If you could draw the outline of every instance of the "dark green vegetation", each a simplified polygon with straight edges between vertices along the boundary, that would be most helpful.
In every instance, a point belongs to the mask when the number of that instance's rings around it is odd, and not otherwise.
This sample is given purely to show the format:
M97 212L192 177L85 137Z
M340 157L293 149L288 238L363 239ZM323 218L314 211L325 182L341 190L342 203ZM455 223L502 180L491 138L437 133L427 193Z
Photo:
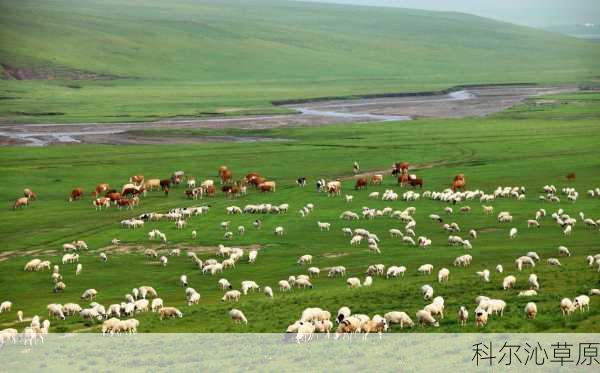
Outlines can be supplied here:
M163 117L245 114L286 111L270 104L272 100L443 89L458 84L522 82L587 82L600 75L600 49L598 44L565 36L464 14L320 4L273 0L247 1L222 0L126 1L72 0L8 0L0 3L0 73L7 77L36 80L8 80L0 82L0 118L10 122L75 122L97 121L110 122L151 120Z
M0 315L0 327L13 325L16 310L23 309L27 317L45 314L45 304L77 302L84 289L92 287L99 291L98 301L106 305L118 302L135 286L153 285L167 305L181 307L185 318L160 322L155 314L139 314L141 331L281 331L299 317L303 308L316 305L334 312L344 304L357 313L382 314L391 310L403 310L412 315L427 303L420 298L420 286L429 282L447 301L447 315L438 331L475 331L472 321L464 330L458 327L455 316L459 305L466 305L472 314L475 296L482 294L503 299L509 304L504 318L493 317L484 331L558 331L599 332L600 312L598 298L592 298L591 312L564 320L558 308L559 299L583 294L598 286L599 273L586 267L585 256L600 253L600 231L584 228L580 220L570 238L563 238L560 228L547 217L538 229L527 229L526 222L542 206L550 213L561 207L573 217L581 211L595 219L600 219L600 200L586 196L586 190L600 186L598 150L600 123L598 119L598 92L536 100L489 118L435 120L262 131L260 136L287 137L296 141L267 143L113 147L109 146L72 146L44 148L7 148L0 150L0 179L4 180L0 195L6 206L0 212L3 259L0 263L0 300L13 300L13 313ZM389 175L382 186L354 192L352 180L344 182L345 192L356 196L352 204L314 192L313 182L318 177L333 178L351 174L352 161L359 161L363 171L388 169L393 161L408 160L414 164L433 167L416 171L425 181L425 190L447 189L454 174L465 172L470 188L492 192L498 185L527 187L527 200L501 199L492 203L496 211L510 211L515 219L513 224L498 224L494 216L483 216L479 201L464 202L474 209L470 215L455 214L445 220L460 223L462 237L472 227L481 233L473 243L473 264L468 270L451 267L452 260L464 250L446 246L447 235L438 224L429 221L428 214L441 213L446 204L426 199L414 203L378 201L366 198L370 190L399 189ZM253 266L243 262L222 275L238 288L241 280L251 279L275 289L275 299L268 299L262 294L250 294L234 305L219 303L218 277L202 276L186 256L172 258L165 269L145 259L141 252L119 254L105 248L115 236L127 245L149 245L146 232L155 227L167 234L170 249L176 245L215 246L223 241L219 223L229 219L233 228L245 224L248 233L229 242L228 246L261 245L258 261ZM101 212L92 209L89 193L98 182L107 182L118 188L136 173L147 177L166 177L179 168L201 179L216 178L217 168L226 163L238 177L255 170L278 182L278 192L264 195L252 190L248 196L232 202L221 197L197 202L184 199L182 187L174 189L168 198L157 192L151 193L133 213L112 208ZM339 264L348 267L348 275L363 277L367 264L404 265L409 269L406 278L397 280L376 279L371 289L348 290L343 279L315 279L315 289L280 295L276 282L307 271L296 264L298 256L309 253L314 256L313 265L324 268ZM388 217L347 223L338 217L347 208L358 212L364 206L399 209L416 206L417 235L427 235L434 243L428 250L406 246L387 236L388 229L405 225ZM33 257L60 261L62 243L85 239L92 251L82 253L83 274L75 278L75 265L60 265L68 289L62 294L53 294L49 272L25 273L22 266ZM191 218L187 229L178 232L172 222L149 223L141 230L120 229L119 220L145 212L194 205L207 202L213 207L207 216ZM256 232L250 224L257 216L226 216L225 206L262 202L290 203L289 214L262 216L265 228ZM565 173L575 170L578 180L572 184L581 194L575 205L563 198L557 206L537 200L543 184L566 185ZM561 259L563 266L559 269L541 263L534 269L516 273L513 260L533 249L544 259L556 255L559 244L570 248L573 256ZM382 255L369 254L365 246L352 247L340 231L344 226L366 228L380 236ZM439 286L434 276L419 276L415 270L423 263L451 269L450 283ZM40 199L21 211L9 211L9 204L26 186L37 192ZM184 291L178 284L180 274L187 273L191 285L203 295L199 306L186 307ZM517 292L526 288L528 275L534 271L539 277L542 291L533 299L517 298ZM498 263L518 278L517 290L500 291L503 276L492 271ZM227 311L232 307L242 308L249 320L249 326L236 326L227 319ZM53 323L53 331L90 329L76 318ZM535 321L523 320L523 305L532 299L538 303L539 315ZM66 195L76 185L86 188L86 200L68 204ZM486 268L492 270L491 283L481 283L474 272ZM307 203L315 203L315 212L303 219L296 212ZM307 176L311 182L304 190L294 186L297 176ZM316 221L332 222L331 233L319 232ZM272 232L277 224L286 227L283 238L276 238ZM516 240L508 240L508 230L514 226L520 230ZM100 263L99 251L109 252L109 263ZM192 243L190 230L198 230L198 239ZM214 257L208 252L200 258Z

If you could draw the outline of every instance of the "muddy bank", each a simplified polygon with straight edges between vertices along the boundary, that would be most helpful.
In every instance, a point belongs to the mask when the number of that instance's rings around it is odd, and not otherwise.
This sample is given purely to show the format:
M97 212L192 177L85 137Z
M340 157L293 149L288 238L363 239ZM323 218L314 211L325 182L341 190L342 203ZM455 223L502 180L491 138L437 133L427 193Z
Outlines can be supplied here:
M441 91L437 94L421 93L379 95L368 98L350 98L296 102L282 106L296 111L296 114L278 115L263 115L164 120L142 123L86 123L64 124L0 124L0 146L43 146L61 144L163 144L227 141L237 142L290 141L286 139L250 136L225 136L179 135L166 131L159 136L149 134L148 130L217 129L247 129L251 130L299 126L319 126L331 124L360 123L391 121L403 121L421 118L457 118L488 115L504 110L521 102L525 99L542 95L572 92L579 90L576 86L557 86L499 85L474 87L456 90Z

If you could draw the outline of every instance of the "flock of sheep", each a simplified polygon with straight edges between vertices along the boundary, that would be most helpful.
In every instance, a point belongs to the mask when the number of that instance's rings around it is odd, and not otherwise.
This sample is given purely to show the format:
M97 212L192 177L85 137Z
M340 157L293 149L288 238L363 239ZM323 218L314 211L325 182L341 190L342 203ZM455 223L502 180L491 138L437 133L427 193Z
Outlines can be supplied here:
M91 322L102 321L102 334L136 333L139 323L134 317L137 312L155 312L160 320L184 317L184 313L175 307L165 305L153 287L144 285L131 290L120 303L111 304L107 307L95 301L100 294L96 289L87 289L80 297L82 301L90 302L87 307L74 303L47 305L48 317L60 320L77 316ZM491 193L480 191L424 191L420 193L410 190L400 195L392 190L369 193L368 198L392 201L402 200L410 203L423 199L429 199L447 204L442 215L430 214L428 219L449 234L447 244L463 248L467 252L472 249L479 235L475 229L463 229L456 222L445 223L454 213L453 205L460 202L478 201L483 204L482 213L486 215L494 214L494 207L487 204L499 198L513 198L518 201L525 200L525 187L499 187ZM298 342L312 340L314 333L335 333L335 338L351 336L356 333L363 333L365 339L371 332L381 334L394 324L404 327L411 327L415 324L408 313L398 310L371 317L363 314L353 314L348 307L342 306L334 319L329 311L318 308L305 308L298 320L290 324L286 331L295 335ZM386 218L401 222L405 227L389 229L389 241L426 248L432 245L432 239L415 233L420 224L414 217L417 208L410 206L400 211L388 206L380 209L364 207L358 212L347 210L342 212L338 218L345 220L372 220ZM215 251L216 258L201 259L192 251L187 252L188 259L205 275L222 275L225 270L233 270L241 260L256 265L259 251L226 246L221 243ZM364 279L347 276L346 267L338 265L328 268L327 276L332 279L344 278L348 288L370 287L377 277L391 279L404 277L408 269L401 265L372 264L367 266ZM147 222L170 221L179 229L184 229L192 217L209 213L209 206L175 208L166 213L152 212L121 221L123 229L142 229ZM435 295L432 283L421 286L422 298L429 303L414 314L418 325L437 327L446 310L444 297ZM292 275L278 282L277 291L282 292L313 288L313 281L320 276L321 269L312 265L313 255L305 254L296 259L299 266L307 266L306 274ZM225 277L217 281L217 287L225 293L220 301L235 303L250 292L261 291L268 297L274 297L274 290L269 286L262 287L252 280L242 281L238 291ZM560 207L550 214L544 209L539 209L525 225L529 228L538 228L542 220L550 218L565 236L571 235L578 220ZM473 317L476 327L485 326L490 318L498 314L501 318L507 305L502 299L492 299L484 295L476 297ZM350 247L365 245L375 255L382 253L380 236L363 228L352 229L344 226L340 233L348 238ZM26 263L23 270L35 272L50 271L54 292L64 292L67 287L62 278L59 265L36 258ZM289 204L264 204L226 207L225 212L228 216L243 214L287 214L290 208ZM82 272L83 266L77 261L89 247L83 240L63 244L62 266L76 265L76 276ZM36 314L21 336L26 345L42 341L50 326L50 320L41 321ZM590 296L581 293L572 299L563 298L557 306L565 316L577 310L583 312L590 309ZM563 188L559 194L554 186L546 185L541 199L557 204L562 194L572 203L580 196L574 188ZM537 252L531 251L515 259L515 270L520 271L540 265L541 259ZM198 304L201 299L200 293L188 285L187 275L182 274L180 280L188 306ZM174 249L160 256L156 250L148 249L143 253L147 258L158 259L161 266L168 267L169 257L180 256L181 250ZM534 297L540 289L540 282L536 273L530 273L527 289L517 293L521 297ZM572 254L566 246L558 246L555 257L545 258L546 265L561 266L560 258L569 258ZM230 231L230 221L223 221L220 226L224 231L223 240L230 240L236 235L244 235L246 228L242 225ZM457 257L449 266L468 268L473 260L472 255L466 253ZM242 310L233 307L227 316L235 322L247 324L249 321ZM0 331L0 344L17 340L18 331L11 328ZM465 326L469 319L468 306L462 305L454 312L460 325ZM581 211L578 216L585 227L596 230L600 225L600 221L587 217ZM166 234L155 228L148 232L148 240L167 243ZM536 302L528 302L523 311L524 317L534 319L538 312ZM499 286L505 290L514 289L517 280L514 275L506 275ZM586 267L600 272L600 254L587 257ZM513 216L507 211L500 211L497 216L499 224L509 225L514 224ZM424 263L415 270L425 278L433 274L435 267L429 263ZM450 281L451 272L449 268L440 268L437 272L437 282L442 283ZM310 202L297 211L305 219L316 209ZM487 268L474 273L484 282L490 282L491 271ZM13 302L5 301L0 304L0 313L12 312ZM316 227L322 232L330 232L330 222L316 221ZM474 213L470 206L462 206L457 210L461 215ZM275 226L271 234L284 236L284 226ZM519 233L517 227L510 227L508 238L515 239ZM262 222L259 216L253 223L254 229L261 229ZM348 204L354 203L354 196L346 195L343 201ZM506 271L499 263L493 271L502 274ZM103 251L98 258L106 263L110 259ZM600 194L600 189L588 191L588 195L593 197ZM23 311L17 310L17 320L23 323ZM589 295L600 295L600 289L589 290ZM114 238L111 243L118 246L119 240ZM467 232L468 237L461 237L460 232ZM196 239L196 231L191 231L192 238Z

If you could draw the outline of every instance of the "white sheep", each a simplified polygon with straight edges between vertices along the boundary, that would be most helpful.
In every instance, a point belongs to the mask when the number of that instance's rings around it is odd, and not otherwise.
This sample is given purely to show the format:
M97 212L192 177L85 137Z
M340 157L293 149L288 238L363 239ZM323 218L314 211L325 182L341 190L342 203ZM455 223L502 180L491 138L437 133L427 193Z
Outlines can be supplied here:
M546 263L552 266L561 266L561 265L560 261L556 258L548 258Z
M469 314L467 309L463 306L461 306L458 312L458 319L461 326L465 326L468 321L468 318Z
M429 275L432 273L433 269L434 268L432 264L423 264L418 268L418 272L421 274L425 275L425 274Z
M486 325L487 323L488 318L488 314L486 310L479 308L475 310L475 318L476 326L478 327L482 327Z
M537 314L537 305L533 302L528 302L525 307L524 310L525 318L528 319L535 319L535 318Z
M438 275L438 282L440 283L444 282L448 282L449 278L450 271L446 268L443 268L439 270Z
M574 310L579 309L582 313L586 308L588 312L589 310L590 305L590 300L589 296L585 295L580 295L576 297L575 298L573 304Z
M350 277L352 278L348 278L346 282L349 288L356 288L361 287L361 280L355 277Z
M264 288L264 292L267 297L272 298L273 298L273 291L270 286L265 286Z
M108 261L108 258L106 254L102 252L102 253L99 254L101 261L106 262Z
M275 235L279 236L283 236L284 232L284 228L281 226L277 226L274 231Z
M243 322L245 324L249 323L248 322L248 321L244 314L241 310L235 309L233 309L229 311L229 316L234 322L239 323Z
M439 327L439 322L433 318L433 317L430 312L429 312L425 310L420 310L416 313L416 317L418 321L421 326L430 326Z
M559 246L558 249L559 256L571 256L571 254L568 248L564 246Z
M484 271L477 271L476 273L480 278L482 280L486 282L489 282L490 280L490 271L487 269L482 270Z
M426 284L421 287L421 292L425 300L428 300L432 298L434 294L434 290L430 285Z
M514 227L510 229L509 235L510 239L512 239L516 238L518 232L517 228Z
M161 256L159 260L161 265L161 266L166 267L168 262L168 258L165 256Z
M366 276L364 281L362 285L362 286L366 287L370 287L371 286L373 282L373 278L370 276Z
M527 290L521 291L518 293L518 297L526 297L537 296L537 291L532 289Z
M499 273L503 273L503 266L500 264L499 263L496 267L496 271Z
M389 312L384 315L385 320L390 324L400 324L400 328L403 329L404 326L413 327L414 323L409 316L405 312L397 311L391 311L393 312Z
M188 280L187 275L183 274L180 277L180 285L183 287L188 287Z
M320 275L320 269L316 267L309 267L307 271L309 275L309 277L319 277Z
M3 301L0 305L0 313L9 312L11 311L12 306L12 302L10 301Z
M308 254L304 255L303 255L297 260L297 264L301 265L310 264L312 263L313 256Z
M504 277L502 288L505 290L512 288L515 286L517 280L515 276L511 275Z
M536 274L530 274L528 281L531 290L539 290L539 285L538 278Z
M568 316L573 312L575 311L575 307L572 301L568 298L563 298L560 302L560 308L562 312L563 316Z
M86 289L82 294L80 298L83 299L93 300L97 295L99 293L94 289Z

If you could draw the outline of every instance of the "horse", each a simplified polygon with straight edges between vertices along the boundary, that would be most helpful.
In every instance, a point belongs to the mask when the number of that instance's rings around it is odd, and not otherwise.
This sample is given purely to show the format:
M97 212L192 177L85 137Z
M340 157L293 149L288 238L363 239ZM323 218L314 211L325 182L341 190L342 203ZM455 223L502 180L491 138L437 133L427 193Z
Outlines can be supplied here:
M37 195L30 189L29 188L25 188L23 192L25 197L26 197L31 200L35 200L37 199Z

